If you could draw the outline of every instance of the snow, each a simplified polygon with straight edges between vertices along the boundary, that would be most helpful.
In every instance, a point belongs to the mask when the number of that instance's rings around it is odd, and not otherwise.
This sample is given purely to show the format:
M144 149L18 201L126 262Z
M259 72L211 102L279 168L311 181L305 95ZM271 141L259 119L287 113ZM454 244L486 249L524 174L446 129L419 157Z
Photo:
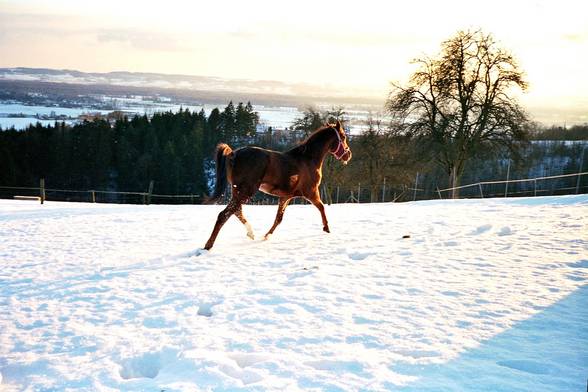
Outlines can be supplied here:
M105 114L110 111L87 108L71 108L51 106L37 106L0 102L0 127L7 129L13 127L20 130L38 122L44 125L53 125L56 120L38 120L34 115L50 115L52 111L57 115L64 115L75 118L84 113L100 113ZM224 109L224 105L205 104L201 105L191 105L183 103L175 103L157 102L138 96L129 98L104 96L102 100L114 102L117 109L130 113L142 114L146 113L151 114L155 112L171 111L176 112L181 108L196 112L204 110L207 116L215 108ZM276 107L255 105L254 110L258 112L261 122L266 125L281 129L292 126L295 119L303 115L294 107ZM11 114L22 114L28 117L7 117ZM65 122L71 124L72 119Z
M0 117L0 126L4 131L13 127L17 130L22 130L26 128L30 125L35 125L36 123L40 123L44 126L54 126L56 122L61 123L61 120L40 120L36 118L32 117ZM65 122L71 125L73 122L70 120L66 120Z
M496 199L326 206L332 234L323 233L318 211L310 205L290 205L281 224L269 241L260 240L273 221L276 206L244 206L244 212L259 239L248 240L243 224L231 217L210 252L201 251L221 206L114 205L0 200L0 388L4 391L31 390L145 390L149 391L256 390L541 391L585 390L588 371L588 195L518 199Z

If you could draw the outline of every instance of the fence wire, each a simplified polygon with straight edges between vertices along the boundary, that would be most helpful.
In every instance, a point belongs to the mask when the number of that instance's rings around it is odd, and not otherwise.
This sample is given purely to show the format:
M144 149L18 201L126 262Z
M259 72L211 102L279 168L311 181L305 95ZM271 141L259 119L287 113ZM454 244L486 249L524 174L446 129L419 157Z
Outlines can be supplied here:
M350 203L393 202L452 198L454 190L458 191L457 198L521 197L588 193L588 172L522 179L483 181L451 188L437 189L433 191L421 188L416 177L415 183L410 186L404 185L396 186L383 183L376 187L368 187L360 183L355 187L329 186L321 185L321 196L325 204ZM205 196L197 194L171 195L146 192L130 192L99 190L75 190L34 187L0 186L0 198L7 199L19 198L29 200L33 199L57 201L99 203L138 204L202 204ZM263 205L278 203L278 198L259 192L249 203ZM294 199L291 204L306 204L304 199ZM229 200L225 195L224 202Z

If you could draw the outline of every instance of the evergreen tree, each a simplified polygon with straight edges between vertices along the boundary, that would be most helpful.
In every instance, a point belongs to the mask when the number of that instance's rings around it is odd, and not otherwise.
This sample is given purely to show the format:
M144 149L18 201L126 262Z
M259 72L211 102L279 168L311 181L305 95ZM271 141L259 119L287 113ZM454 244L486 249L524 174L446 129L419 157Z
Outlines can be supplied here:
M224 110L221 115L221 126L223 131L223 135L226 142L231 142L236 135L236 110L231 100Z

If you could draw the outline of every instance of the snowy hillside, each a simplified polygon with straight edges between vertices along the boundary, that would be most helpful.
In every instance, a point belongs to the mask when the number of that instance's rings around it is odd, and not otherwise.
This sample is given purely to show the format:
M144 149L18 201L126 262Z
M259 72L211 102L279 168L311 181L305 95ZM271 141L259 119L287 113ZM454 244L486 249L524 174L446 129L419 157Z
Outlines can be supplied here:
M394 204L335 205L326 207L332 234L323 233L318 212L310 205L289 206L283 222L269 241L249 240L242 225L233 217L221 232L211 253L200 251L222 206L134 206L48 202L43 206L29 202L0 200L0 390L145 390L149 391L250 390L549 391L585 391L588 369L588 195L547 198L441 201ZM273 222L276 206L245 206L244 211L259 238Z

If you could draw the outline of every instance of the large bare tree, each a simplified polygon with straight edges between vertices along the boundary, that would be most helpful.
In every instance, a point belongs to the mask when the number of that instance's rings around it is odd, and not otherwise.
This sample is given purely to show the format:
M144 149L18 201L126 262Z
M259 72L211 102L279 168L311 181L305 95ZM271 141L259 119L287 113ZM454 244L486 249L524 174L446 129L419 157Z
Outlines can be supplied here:
M501 147L516 150L517 141L526 139L526 128L527 116L514 95L516 89L524 91L528 87L523 74L513 56L498 45L492 36L479 31L460 31L452 38L442 43L441 52L436 58L421 58L413 61L419 66L405 87L393 82L386 106L399 130L418 139L421 147L434 154L434 158L448 175L450 186L456 187L468 160L480 150ZM454 190L453 197L458 195Z

